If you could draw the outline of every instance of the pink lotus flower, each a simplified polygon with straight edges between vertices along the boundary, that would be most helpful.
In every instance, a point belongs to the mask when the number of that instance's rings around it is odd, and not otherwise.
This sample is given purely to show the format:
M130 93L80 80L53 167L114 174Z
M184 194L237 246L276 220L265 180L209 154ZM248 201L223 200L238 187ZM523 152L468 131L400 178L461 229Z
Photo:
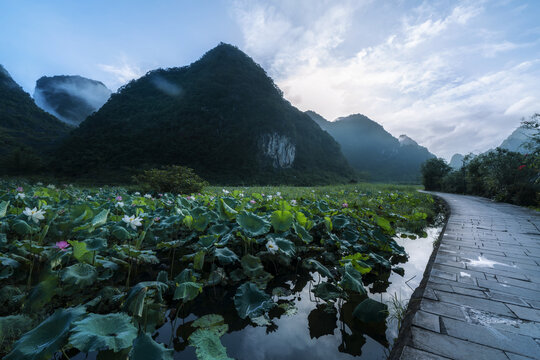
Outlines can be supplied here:
M344 208L348 208L348 204L347 203L343 203L342 206Z
M525 165L520 165L518 168L518 170L521 170L527 166Z
M23 190L24 192L23 187L20 187L20 186L16 188L16 191L19 192L23 192Z
M66 249L70 246L68 242L64 241L58 241L60 242L56 242L55 245L58 249L62 251L66 251Z
M116 199L116 201L122 201L122 196L118 196L114 199Z
M251 200L249 201L251 204L255 204L257 202L255 200Z

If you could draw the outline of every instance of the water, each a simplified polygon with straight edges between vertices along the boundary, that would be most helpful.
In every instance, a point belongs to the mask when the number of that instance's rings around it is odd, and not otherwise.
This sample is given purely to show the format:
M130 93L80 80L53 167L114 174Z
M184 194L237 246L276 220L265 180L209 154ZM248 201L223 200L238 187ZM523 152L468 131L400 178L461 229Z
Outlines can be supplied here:
M398 322L391 304L393 296L405 307L412 294L421 282L425 268L433 250L433 243L439 235L441 227L427 228L428 237L415 240L396 238L397 242L404 247L409 256L408 262L399 264L404 270L404 277L393 272L368 286L368 296L373 299L388 304L390 314L384 322L366 324L352 317L352 311L363 298L351 298L347 301L340 300L336 304L329 306L322 300L317 300L311 291L312 286L325 279L316 274L290 274L286 277L272 280L293 292L288 296L273 296L273 300L277 303L294 305L296 309L292 314L286 314L281 308L274 308L269 314L270 324L265 326L256 326L249 321L238 318L233 302L234 290L208 289L196 298L193 303L180 311L178 318L174 321L176 308L166 312L167 321L152 336L158 342L175 349L174 359L197 360L194 347L189 345L188 337L195 329L189 325L200 316L214 313L222 315L230 330L220 338L222 343L226 348L228 356L237 359L262 360L292 359L297 360L358 359L386 359L398 333ZM97 352L87 354L78 354L70 359L76 360L97 358Z

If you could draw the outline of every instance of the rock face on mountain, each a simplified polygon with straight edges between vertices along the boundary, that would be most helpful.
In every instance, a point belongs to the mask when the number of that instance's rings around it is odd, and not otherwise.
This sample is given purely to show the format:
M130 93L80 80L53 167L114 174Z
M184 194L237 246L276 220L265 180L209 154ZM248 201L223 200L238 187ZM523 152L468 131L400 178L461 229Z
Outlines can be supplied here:
M34 166L39 160L39 156L49 151L56 141L67 134L70 128L51 115L37 107L32 99L11 77L4 67L0 64L0 174L11 173L17 170L22 170L31 161Z
M449 166L453 168L451 169L457 170L461 169L462 165L463 167L464 155L457 153L453 155L450 161Z
M354 172L348 164L335 140L325 132L308 116L283 99L282 93L261 67L235 46L221 44L187 67L154 70L119 89L100 110L84 120L58 152L57 170L68 175L98 176L103 175L126 176L145 168L174 164L191 167L204 178L214 183L257 184L282 183L305 184L350 180Z
M79 76L63 76L41 77L36 83L34 98L36 104L44 110L54 115L61 120L67 123L75 126L79 124L91 114L101 108L111 95L111 91L101 82L89 79Z
M510 151L517 152L524 154L530 152L531 150L528 145L531 141L533 136L538 132L538 130L527 128L520 126L515 130L503 141L499 147Z
M369 174L370 180L415 182L420 179L420 165L428 159L434 157L426 148L419 145L406 135L401 135L398 140L385 130L382 126L363 115L356 114L340 118L332 122L328 121L312 111L305 112L336 140L340 145L345 156L351 165L360 172Z

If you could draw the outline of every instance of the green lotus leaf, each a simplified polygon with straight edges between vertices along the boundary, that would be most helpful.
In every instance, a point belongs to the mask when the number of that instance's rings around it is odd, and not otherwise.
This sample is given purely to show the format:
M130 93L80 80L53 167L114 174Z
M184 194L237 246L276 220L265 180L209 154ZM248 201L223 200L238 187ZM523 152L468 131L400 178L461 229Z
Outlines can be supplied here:
M158 297L162 297L163 292L167 290L168 286L162 282L156 281L150 281L146 282L141 282L133 286L130 290L128 294L124 303L124 309L135 316L141 317L143 313L144 303L147 293L149 289L156 289L158 293Z
M207 279L206 284L210 286L214 286L222 283L225 281L226 277L225 271L221 268L217 268L210 273Z
M236 216L236 221L242 229L248 236L253 237L261 236L269 232L270 228L270 223L263 218L253 213L249 213L245 211L243 211Z
M318 297L326 301L330 301L330 300L334 301L339 298L344 296L343 292L340 288L333 284L328 282L323 282L318 284L313 287L312 292Z
M347 216L340 214L341 215L334 216L332 220L333 227L338 230L340 230L342 229L350 223L350 222Z
M269 310L275 305L268 294L262 291L254 284L249 282L243 284L238 288L234 298L235 306L239 316L243 319L247 317L251 318L261 316Z
M93 218L91 223L92 227L98 227L103 225L107 222L107 218L109 213L109 210L102 210L100 213Z
M32 232L32 228L30 226L26 221L22 220L17 220L13 222L12 227L13 230L20 235L24 235L28 234Z
M340 261L340 265L344 266L349 263L358 271L362 274L364 274L369 273L372 269L372 267L364 261L369 259L370 255L360 253L357 253L343 257Z
M220 235L201 235L197 244L198 245L202 247L207 248L211 247L217 240L219 236Z
M59 290L58 285L58 276L48 276L43 280L39 284L32 288L27 298L25 307L29 308L32 312L42 308L46 304L50 303L51 299L56 295Z
M371 299L367 298L358 305L356 307L353 312L353 316L364 322L368 323L373 322L381 322L385 320L388 314L388 310L387 305Z
M206 228L209 222L209 219L207 215L207 211L203 208L199 207L197 208L196 208L191 211L191 215L193 219L192 225L192 228L200 232L203 232Z
M305 267L309 269L314 270L320 273L321 275L326 277L330 279L334 279L334 277L328 268L320 263L319 261L312 259L305 259L303 263L304 267Z
M394 231L389 221L385 218L380 216L376 216L375 218L377 225L381 227L383 229L388 232L393 233Z
M202 270L202 269L204 266L205 255L205 251L204 250L200 250L200 251L196 253L193 259L194 269L197 270Z
M333 225L332 221L330 217L324 217L324 223L328 232L331 232L333 229Z
M216 314L207 314L195 320L191 325L192 327L203 328L208 328L224 324L224 319L222 315Z
M234 360L227 356L226 349L221 342L220 337L228 330L228 326L226 325L217 326L210 328L204 328L198 329L189 336L189 343L196 348L196 355L199 360Z
M73 255L78 261L87 263L91 263L93 260L93 253L87 249L87 245L86 243L81 241L81 242L73 240L69 240L68 242L72 247L73 251Z
M192 300L198 296L198 294L202 292L202 284L193 282L185 282L178 285L175 291L173 299L177 300L181 299L184 303Z
M82 263L78 263L64 269L61 277L62 281L68 284L82 287L86 287L92 285L96 281L97 277L97 272L94 266L88 264Z
M279 249L288 256L291 257L295 256L296 250L296 248L293 242L289 240L281 238L277 238L276 237L275 242Z
M8 201L2 201L0 204L0 218L5 217L7 212L8 207L10 202Z
M370 253L370 259L385 268L390 269L391 267L391 265L389 261L383 257L375 253Z
M226 265L231 264L239 260L238 256L233 251L226 247L222 248L219 248L215 250L215 255L218 260L222 265Z
M294 218L293 214L289 211L278 210L271 213L271 224L274 229L274 231L279 232L283 232L289 230L293 223Z
M295 232L305 243L309 243L313 241L313 238L305 228L299 224L295 223L293 223L293 228Z
M149 334L141 332L133 342L133 346L129 354L129 359L132 360L173 360L174 349L167 349L164 345L160 344L153 340Z
M95 314L89 314L84 319L74 322L74 326L69 341L76 348L83 352L96 351L107 349L113 350L115 352L130 347L137 335L137 330L131 322L131 318L127 314L121 313L113 313L105 315Z
M303 213L299 211L295 213L295 216L296 220L300 226L305 227L307 223L307 218L304 213Z
M130 238L130 235L128 231L123 227L119 226L114 226L111 233L117 240L124 241Z
M348 263L344 267L344 273L341 280L340 285L343 289L349 290L357 292L361 294L366 294L366 290L364 287L362 280L362 273L355 269L352 264Z
M18 262L8 257L0 256L0 265L1 263L2 267L0 270L0 279L5 279L13 275L15 269L19 267L20 265Z
M4 339L11 338L18 338L20 335L25 333L33 328L33 319L26 315L9 315L11 316L0 317L0 333Z
M232 220L236 217L237 213L237 211L235 210L226 203L223 198L220 198L218 202L217 201L218 207L218 213L220 214L220 218L226 220Z
M255 277L265 270L264 269L264 268L259 257L251 255L252 254L247 254L243 256L241 260L241 264L245 274L249 277Z
M107 248L107 240L104 238L99 237L95 237L93 238L86 239L85 238L84 243L86 243L86 249L90 251L99 251Z
M60 309L55 311L54 313L32 330L23 335L14 345L11 352L3 359L7 360L46 360L52 358L57 351L64 345L69 333L72 322L78 319L86 310L82 307L76 307L78 308Z
M230 228L227 226L223 224L215 224L208 228L208 232L209 234L218 235L222 236L226 234L230 231Z

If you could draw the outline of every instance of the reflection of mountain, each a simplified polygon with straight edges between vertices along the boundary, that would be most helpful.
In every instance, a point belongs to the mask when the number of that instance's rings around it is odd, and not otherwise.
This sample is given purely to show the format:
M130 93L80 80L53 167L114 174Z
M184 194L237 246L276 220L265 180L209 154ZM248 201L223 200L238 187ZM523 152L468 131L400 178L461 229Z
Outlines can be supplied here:
M83 121L88 116L99 109L110 98L111 92L102 82L89 79L79 76L60 76L46 77L44 76L37 81L34 96L37 105L46 111L56 116L61 120L72 125L77 125Z
M382 126L361 114L354 114L331 122L312 111L305 112L336 140L341 146L343 153L351 165L360 172L368 173L371 179L376 180L399 181L418 181L420 176L420 166L426 160L435 156L425 148L419 145L406 135L401 135L398 140L385 130Z

